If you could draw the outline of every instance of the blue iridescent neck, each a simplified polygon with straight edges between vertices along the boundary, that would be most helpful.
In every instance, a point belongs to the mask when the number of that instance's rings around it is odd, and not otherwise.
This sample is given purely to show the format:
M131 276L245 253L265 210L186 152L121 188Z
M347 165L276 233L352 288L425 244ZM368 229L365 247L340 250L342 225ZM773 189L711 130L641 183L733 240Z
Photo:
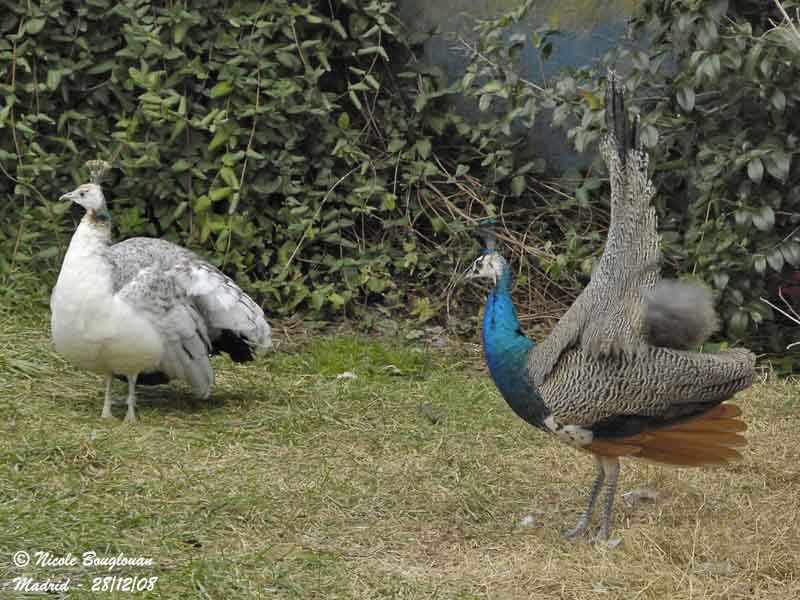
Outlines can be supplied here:
M532 424L541 427L547 412L542 399L535 387L529 382L527 374L527 357L535 343L523 334L511 295L511 272L509 266L504 262L502 271L488 299L483 319L482 336L486 361L491 375L498 389L512 409L522 418Z

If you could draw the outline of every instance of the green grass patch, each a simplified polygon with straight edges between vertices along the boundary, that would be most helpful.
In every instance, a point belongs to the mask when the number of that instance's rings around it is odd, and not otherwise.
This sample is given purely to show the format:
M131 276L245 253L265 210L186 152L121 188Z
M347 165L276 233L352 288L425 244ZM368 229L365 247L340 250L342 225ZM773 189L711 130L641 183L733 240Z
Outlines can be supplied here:
M666 494L657 504L619 504L614 526L624 542L615 551L599 550L586 541L568 542L559 535L577 519L593 469L589 456L554 442L520 421L504 404L483 369L478 345L451 343L442 348L349 334L278 333L281 349L255 364L239 365L215 358L217 380L211 402L195 402L182 384L140 389L139 423L131 426L99 419L104 388L99 377L72 369L51 348L45 314L0 314L0 587L25 574L39 580L69 578L85 587L72 589L70 597L91 598L91 578L105 575L159 577L154 591L136 595L155 598L583 598L746 597L795 598L800 580L800 533L795 515L800 494L800 457L795 439L800 422L796 383L769 380L742 395L751 440L744 462L728 469L672 470L628 460L622 470L621 489L654 486ZM152 567L15 567L11 556L20 550L79 555L92 549L100 555L153 558ZM517 526L526 514L534 518L533 528ZM117 591L104 597L130 597ZM124 384L114 389L121 401Z

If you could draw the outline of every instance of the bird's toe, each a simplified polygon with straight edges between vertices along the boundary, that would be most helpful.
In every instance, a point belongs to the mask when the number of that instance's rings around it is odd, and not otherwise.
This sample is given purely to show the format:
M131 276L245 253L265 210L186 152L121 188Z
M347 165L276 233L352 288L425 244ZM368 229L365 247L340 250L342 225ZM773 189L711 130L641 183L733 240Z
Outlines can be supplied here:
M564 532L563 536L567 539L575 539L585 534L588 528L588 522L580 521L574 528Z

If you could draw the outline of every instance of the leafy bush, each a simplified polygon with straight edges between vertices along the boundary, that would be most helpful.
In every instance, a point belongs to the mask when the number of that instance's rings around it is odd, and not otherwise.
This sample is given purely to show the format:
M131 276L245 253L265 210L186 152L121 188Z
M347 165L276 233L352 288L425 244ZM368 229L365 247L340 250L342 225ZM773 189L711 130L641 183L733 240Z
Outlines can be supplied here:
M794 158L800 140L793 124L800 120L800 98L795 85L800 76L797 39L787 39L788 28L774 28L782 16L774 6L765 11L763 2L718 0L711 2L644 0L631 23L632 45L613 50L602 61L623 69L634 108L642 113L642 139L651 152L667 271L700 277L714 287L724 322L723 335L730 340L744 338L753 347L780 353L795 336L759 297L774 297L778 288L800 264L800 166ZM552 124L562 127L579 152L592 148L602 134L604 64L560 75L543 88L519 78L514 62L515 47L526 37L500 34L525 18L523 10L487 24L464 81L483 109L502 105L505 130L512 129L513 120L525 125L544 110L552 110ZM568 245L565 252L544 266L557 281L564 265L573 273L580 266L589 271L602 241L579 235L579 243ZM573 191L576 204L604 202L607 194L593 167ZM552 32L543 29L533 33L533 42L546 50ZM524 190L526 184L514 181L513 190ZM799 2L785 2L790 12Z
M0 66L8 76L0 85L5 101L0 113L0 161L6 174L0 180L0 193L13 206L0 231L3 254L0 270L8 287L29 271L50 271L41 291L49 285L73 225L61 217L66 209L53 200L87 178L82 164L87 158L114 158L118 171L108 188L118 236L148 235L165 237L202 251L260 295L271 313L291 314L300 307L324 315L378 296L395 306L425 295L433 273L442 274L449 261L441 222L427 217L421 191L432 174L440 175L431 150L448 125L447 108L433 100L426 111L411 108L418 88L437 76L411 72L394 74L414 56L391 15L392 4L383 0L300 3L283 0L272 2L207 2L201 11L143 0L74 2L46 0L21 4L2 0ZM398 288L397 279L404 276L409 285Z
M518 301L524 313L548 326L582 289L601 250L607 221L607 190L594 147L602 132L604 64L562 74L541 86L522 78L518 66L522 46L532 42L546 59L557 33L547 28L531 31L524 22L532 0L497 18L476 22L464 76L452 83L435 67L417 62L418 39L402 31L387 0L316 2L207 2L201 11L138 0L79 3L51 0L22 4L2 0L0 63L5 71L0 112L0 193L12 206L0 226L0 272L5 293L17 286L49 287L72 226L55 198L87 177L81 167L87 158L115 158L116 178L108 187L119 237L156 234L198 249L256 293L274 315L302 310L325 316L378 301L425 321L453 310L453 275L478 247L466 232L477 216L498 215L504 228L500 236L518 259ZM751 347L779 352L793 339L758 296L773 296L785 277L800 265L800 168L793 158L799 143L792 126L800 116L797 50L769 20L781 17L754 0L677 1L645 0L630 24L634 45L617 49L603 59L624 69L633 105L642 114L644 143L651 149L667 269L675 274L701 277L716 289L728 339L746 338ZM546 154L530 143L527 131L537 118L562 128L577 150L596 158L590 169L567 178L546 178ZM480 116L476 120L453 108L465 99Z

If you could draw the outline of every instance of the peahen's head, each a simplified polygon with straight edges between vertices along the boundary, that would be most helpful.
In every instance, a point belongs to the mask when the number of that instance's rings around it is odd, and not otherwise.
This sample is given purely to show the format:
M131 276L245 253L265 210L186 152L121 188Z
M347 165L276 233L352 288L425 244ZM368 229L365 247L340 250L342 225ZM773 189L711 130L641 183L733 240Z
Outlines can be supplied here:
M92 183L88 183L80 186L73 191L60 196L60 200L69 200L83 207L88 211L99 213L106 212L106 202L102 191L99 185Z
M506 260L493 248L487 248L482 253L471 265L466 271L464 275L465 279L489 279L496 285L507 266Z

